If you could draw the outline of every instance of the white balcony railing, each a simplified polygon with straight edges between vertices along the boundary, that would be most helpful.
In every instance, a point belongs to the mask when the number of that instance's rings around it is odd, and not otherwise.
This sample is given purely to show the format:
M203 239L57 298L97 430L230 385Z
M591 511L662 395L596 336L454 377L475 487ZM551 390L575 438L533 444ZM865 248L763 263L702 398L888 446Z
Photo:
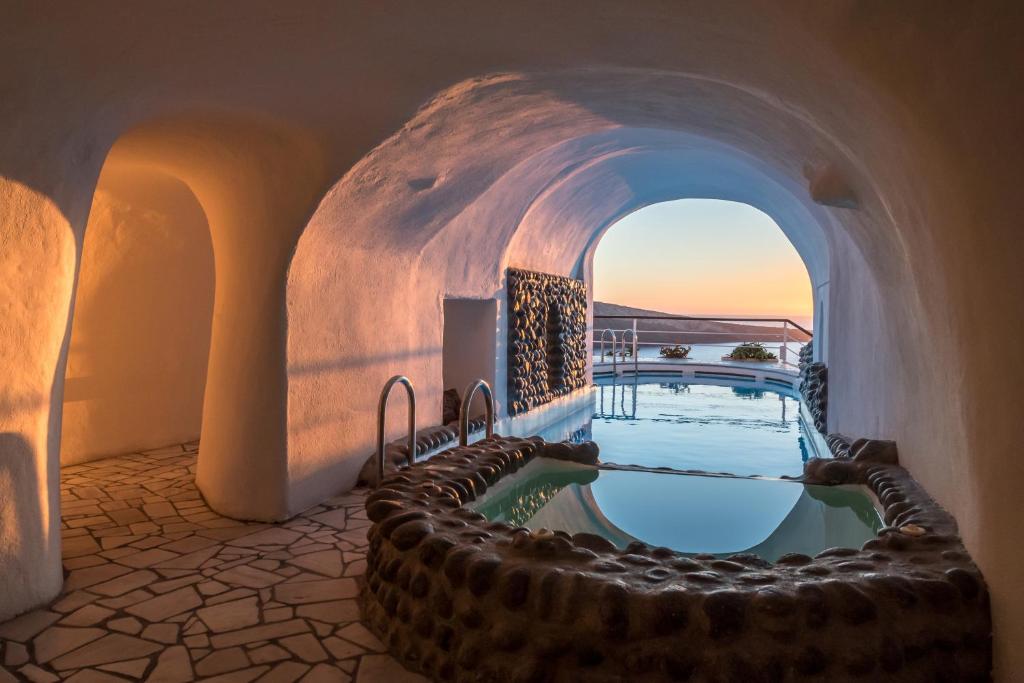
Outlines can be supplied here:
M669 360L660 355L661 348L678 345L692 347L686 360L707 363L730 362L726 357L739 343L758 342L778 358L773 361L742 361L754 365L782 367L788 370L797 370L800 349L813 338L813 333L791 320L783 318L718 318L679 316L658 316L594 315L593 353L595 363L610 363ZM695 329L648 329L638 329L640 321L693 321ZM699 329L699 322L721 323L736 326L736 329L724 330L720 327L709 330Z

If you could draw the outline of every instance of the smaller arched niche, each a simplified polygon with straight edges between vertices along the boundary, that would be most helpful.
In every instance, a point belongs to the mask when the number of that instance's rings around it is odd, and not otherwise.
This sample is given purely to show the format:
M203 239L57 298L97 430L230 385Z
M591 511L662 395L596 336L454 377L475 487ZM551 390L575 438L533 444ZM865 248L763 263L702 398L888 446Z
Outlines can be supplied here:
M86 230L80 265L65 383L61 444L61 464L71 464L115 454L150 449L199 439L209 349L214 290L213 251L205 212L192 191L179 179L155 169L110 161L105 165L99 180Z
M245 115L198 114L149 121L125 131L110 148L96 189L91 218L85 232L67 377L62 460L71 462L201 439L195 482L211 506L223 515L244 519L276 520L289 516L288 454L286 438L285 343L285 277L297 238L321 190L325 171L323 154L306 131Z

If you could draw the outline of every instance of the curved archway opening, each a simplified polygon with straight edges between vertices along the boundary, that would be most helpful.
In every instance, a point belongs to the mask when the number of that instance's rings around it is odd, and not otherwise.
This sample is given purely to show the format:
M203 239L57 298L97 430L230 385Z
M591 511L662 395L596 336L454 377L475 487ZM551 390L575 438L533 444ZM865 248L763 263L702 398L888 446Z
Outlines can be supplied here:
M786 367L795 367L801 344L811 340L801 329L812 329L814 307L809 273L799 253L771 217L748 204L716 199L680 199L643 206L608 227L590 253L596 350L597 330L615 329L623 343L620 354L637 354L639 360L655 360L662 355L685 352L689 360L716 361L732 351L736 344L750 342L764 345ZM657 319L674 314L703 319L690 321Z
M806 265L819 302L828 307L832 258L851 245L834 212L809 194L807 175L822 158L843 158L826 135L756 93L684 74L607 71L506 74L459 83L427 104L404 127L355 166L324 199L299 242L289 275L289 354L290 456L298 467L323 474L319 481L351 481L372 445L373 396L386 377L399 372L413 377L424 406L442 405L445 299L495 301L498 307L495 385L499 414L507 412L505 269L509 267L575 277L592 283L591 259L603 233L616 221L648 205L685 198L720 199L748 204L770 216L788 237ZM322 342L336 329L345 329L348 341L343 358ZM318 401L325 387L336 387L350 398L342 407ZM867 268L865 289L874 290L876 275ZM441 424L441 417L427 414L428 424ZM397 416L392 439L401 435Z
M813 311L809 274L797 251L771 217L748 204L714 199L684 199L649 205L619 220L603 235L593 255L594 297L596 301L673 314L712 317L786 317L810 328Z
M180 179L155 169L119 161L116 154L105 164L97 185L81 255L65 381L61 442L61 464L66 465L112 456L199 441L210 339L214 292L214 258L207 217L194 193Z
M276 520L289 516L286 430L284 281L295 242L317 198L326 172L323 152L306 131L245 115L199 114L149 121L126 130L112 145L100 174L88 225L84 228L64 410L62 461L67 464L113 455L187 443L193 455L200 439L203 446L193 467L196 485L214 511L240 519Z

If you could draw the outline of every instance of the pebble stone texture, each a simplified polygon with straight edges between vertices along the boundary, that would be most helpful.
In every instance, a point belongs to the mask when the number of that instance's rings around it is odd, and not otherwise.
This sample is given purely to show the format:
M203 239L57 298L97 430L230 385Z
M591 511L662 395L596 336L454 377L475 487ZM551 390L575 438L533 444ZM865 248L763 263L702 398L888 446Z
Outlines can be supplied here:
M65 582L62 595L50 605L0 624L0 681L26 680L41 683L64 680L79 683L137 680L172 683L201 679L222 682L271 681L321 681L402 683L425 680L401 667L360 621L356 597L365 565L368 521L363 510L365 491L355 491L335 498L282 524L245 523L222 517L208 508L194 485L197 443L65 467L62 471L62 523Z
M507 272L507 291L510 316L508 330L508 397L509 415L520 414L587 385L587 325L586 321L587 303L586 286L582 280L510 268Z
M458 420L443 425L426 427L416 430L416 449L418 458L431 451L458 440ZM408 464L408 438L404 436L386 444L384 455L386 469L397 469ZM360 472L358 480L360 484L372 484L376 476L376 452L369 455ZM469 431L471 435L486 428L486 417L478 417L469 419Z
M597 536L520 528L492 521L463 506L536 456L597 462L595 444L545 444L541 439L494 438L452 450L392 475L366 498L366 510L372 522L361 608L371 629L405 665L440 681L565 682L572 681L718 681L739 683L801 681L988 681L991 667L991 629L988 589L957 535L955 522L898 465L851 459L824 473L819 460L809 478L831 484L830 475L866 484L879 497L887 526L861 548L832 548L813 556L786 554L773 565L749 553L722 559L709 555L688 556L637 542L621 550Z
M801 347L799 358L800 384L800 391L816 428L823 435L827 435L828 381L828 373L827 366L821 362L813 362L813 351L811 343Z

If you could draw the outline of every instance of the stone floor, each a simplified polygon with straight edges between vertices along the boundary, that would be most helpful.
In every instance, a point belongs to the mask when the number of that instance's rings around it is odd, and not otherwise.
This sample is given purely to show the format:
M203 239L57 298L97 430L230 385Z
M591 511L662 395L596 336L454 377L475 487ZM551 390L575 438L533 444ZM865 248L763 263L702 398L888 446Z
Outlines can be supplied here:
M367 521L362 504L364 491L341 495L282 524L243 523L219 516L207 506L193 483L198 445L194 443L65 467L62 472L62 524L65 579L63 594L52 604L0 625L0 683L11 680L92 682L138 680L172 683L200 679L212 681L341 681L401 683L426 680L404 671L360 622L355 598L365 563Z

